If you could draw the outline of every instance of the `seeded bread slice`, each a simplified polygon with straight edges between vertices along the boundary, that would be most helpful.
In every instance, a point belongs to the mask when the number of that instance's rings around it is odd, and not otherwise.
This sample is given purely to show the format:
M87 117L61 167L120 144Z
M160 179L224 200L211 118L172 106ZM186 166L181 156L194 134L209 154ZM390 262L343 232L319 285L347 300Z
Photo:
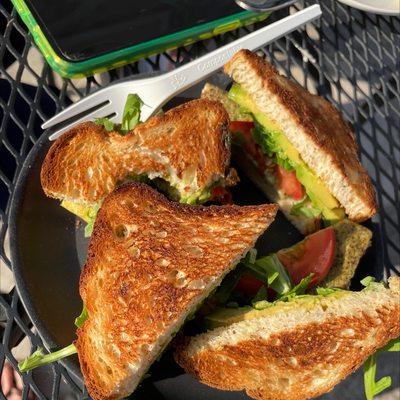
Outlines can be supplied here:
M224 277L254 245L259 236L273 220L277 211L277 205L242 206L190 206L168 201L164 196L144 184L133 183L121 187L106 197L98 213L88 251L88 258L80 278L80 293L88 312L88 318L77 332L78 338L76 342L81 368L88 391L93 399L118 399L128 396L136 387L145 373L187 318L196 308L221 282Z

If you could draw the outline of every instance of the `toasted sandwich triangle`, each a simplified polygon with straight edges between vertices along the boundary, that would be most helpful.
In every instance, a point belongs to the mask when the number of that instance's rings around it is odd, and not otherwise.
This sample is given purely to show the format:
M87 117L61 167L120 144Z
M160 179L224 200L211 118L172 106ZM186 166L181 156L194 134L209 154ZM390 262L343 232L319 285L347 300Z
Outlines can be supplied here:
M224 277L254 245L257 239L274 219L277 209L276 205L240 206L233 205L204 207L184 205L167 201L165 197L144 184L135 183L120 187L106 198L98 214L89 248L88 257L80 280L80 293L90 317L78 331L77 347L82 372L90 395L95 399L111 399L125 397L133 391L149 367L179 329L185 320L221 281Z
M250 397L259 400L303 400L313 398L327 392L363 364L367 357L400 335L400 278L393 277L389 279L389 289L382 284L370 290L337 294L332 297L317 298L315 302L300 304L285 303L279 312L273 312L273 306L263 314L260 310L260 317L246 320L218 328L190 338L181 338L180 343L176 343L175 359L186 371L205 384L224 390L245 390Z
M117 132L109 132L101 125L90 122L79 124L60 137L51 147L44 160L41 172L41 183L46 195L59 199L91 204L100 201L120 183L139 175L167 180L182 196L192 196L225 178L228 172L230 160L229 133L228 128L229 119L224 109L219 103L202 99L191 101L170 110L162 115L151 118L123 136Z
M256 54L246 50L240 50L228 61L223 70L245 89L259 110L280 128L289 141L299 152L304 161L324 183L345 210L350 219L357 222L365 220L376 214L377 210L374 187L366 171L361 164L358 157L358 146L351 128L337 109L330 103L322 97L311 94L304 88L294 82L279 74L275 68Z

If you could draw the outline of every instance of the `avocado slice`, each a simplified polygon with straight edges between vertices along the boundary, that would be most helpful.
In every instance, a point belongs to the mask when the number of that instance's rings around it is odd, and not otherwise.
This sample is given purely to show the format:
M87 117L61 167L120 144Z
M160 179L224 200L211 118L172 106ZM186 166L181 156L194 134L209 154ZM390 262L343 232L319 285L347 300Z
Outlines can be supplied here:
M291 143L277 125L270 120L265 114L260 111L245 90L235 83L229 92L229 97L243 108L248 110L254 117L257 122L263 127L264 131L261 135L257 135L255 139L262 148L265 148L264 140L273 141L275 147L279 152L283 152L289 160L295 171L297 179L302 183L311 201L322 213L324 220L332 224L346 217L345 213L337 200L321 180L305 163L297 150Z
M350 291L340 290L324 295L300 295L287 302L283 301L278 301L274 303L270 303L270 306L261 310L258 310L250 306L235 308L230 308L218 307L210 314L204 317L202 326L207 329L214 329L218 327L231 325L231 324L256 318L270 317L271 316L280 313L284 313L293 309L303 308L308 309L312 308L320 304L327 304L351 293Z
M66 200L61 201L61 206L76 215L87 223L91 223L95 217L96 217L99 206L95 204L96 205L92 205Z

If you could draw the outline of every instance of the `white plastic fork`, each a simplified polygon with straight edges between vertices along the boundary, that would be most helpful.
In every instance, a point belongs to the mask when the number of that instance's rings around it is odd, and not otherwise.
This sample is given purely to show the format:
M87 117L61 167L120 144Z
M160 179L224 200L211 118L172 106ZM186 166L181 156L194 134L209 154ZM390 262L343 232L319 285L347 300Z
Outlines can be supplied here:
M222 67L231 56L241 49L255 50L293 31L306 23L320 17L321 13L320 6L316 4L299 11L236 40L178 68L162 75L144 79L126 81L109 86L94 93L75 103L43 123L42 128L47 129L63 123L62 127L50 136L49 140L55 140L63 133L77 123L87 120L112 115L110 119L115 122L120 122L127 95L132 92L138 94L144 103L141 114L142 121L144 121L157 111L169 100L173 97L204 79Z

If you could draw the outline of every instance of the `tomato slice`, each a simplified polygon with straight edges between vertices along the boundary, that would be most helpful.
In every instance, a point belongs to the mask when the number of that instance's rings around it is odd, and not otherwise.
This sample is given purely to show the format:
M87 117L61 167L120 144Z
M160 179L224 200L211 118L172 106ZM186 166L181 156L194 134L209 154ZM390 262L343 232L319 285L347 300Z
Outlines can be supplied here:
M237 132L241 133L245 138L247 140L253 140L251 131L254 127L254 123L250 121L231 121L229 127L233 135Z
M255 296L264 283L251 275L247 273L244 273L241 277L237 284L235 288L235 291L241 292L247 296L251 296L251 297Z
M296 176L295 171L288 171L284 168L277 164L275 172L278 182L278 187L287 195L291 197L296 200L301 200L304 196L305 193L303 188Z
M254 127L254 123L247 121L232 121L230 124L230 130L232 133L234 135L238 133L245 139L245 143L241 146L244 148L245 152L249 154L256 163L259 171L263 174L267 166L264 155L259 145L255 141L252 134L252 130Z
M232 195L228 189L224 187L220 186L218 186L211 189L211 195L209 200L217 202L223 204L232 204Z
M333 227L328 227L308 236L301 242L287 249L283 249L277 252L278 258L287 270L292 280L293 284L297 284L311 273L315 274L314 275L309 287L316 285L326 277L333 262L336 243L335 233Z

